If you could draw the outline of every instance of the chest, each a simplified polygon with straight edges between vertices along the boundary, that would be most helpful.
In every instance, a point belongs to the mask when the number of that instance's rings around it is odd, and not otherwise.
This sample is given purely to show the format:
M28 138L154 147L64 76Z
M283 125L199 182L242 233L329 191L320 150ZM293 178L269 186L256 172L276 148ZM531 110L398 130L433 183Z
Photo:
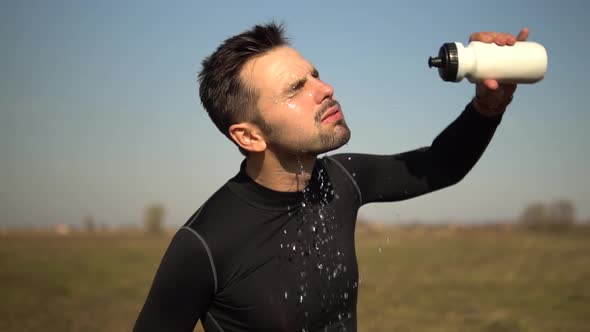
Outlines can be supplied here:
M288 330L310 330L314 326L328 325L332 321L350 318L355 314L358 279L358 272L354 241L354 222L356 218L356 210L340 205L338 199L334 199L330 204L305 203L284 213L262 220L256 230L251 233L244 234L245 242L231 259L224 273L221 289L215 298L213 307L223 311L249 328L266 328L277 331Z

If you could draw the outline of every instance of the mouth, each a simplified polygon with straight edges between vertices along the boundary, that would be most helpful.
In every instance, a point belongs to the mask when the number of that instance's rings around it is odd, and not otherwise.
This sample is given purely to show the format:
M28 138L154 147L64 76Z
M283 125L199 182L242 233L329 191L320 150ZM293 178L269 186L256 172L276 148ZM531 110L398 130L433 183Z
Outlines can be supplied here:
M336 122L342 119L343 116L342 113L340 105L336 102L334 105L328 108L321 118L320 122L323 123L329 123Z

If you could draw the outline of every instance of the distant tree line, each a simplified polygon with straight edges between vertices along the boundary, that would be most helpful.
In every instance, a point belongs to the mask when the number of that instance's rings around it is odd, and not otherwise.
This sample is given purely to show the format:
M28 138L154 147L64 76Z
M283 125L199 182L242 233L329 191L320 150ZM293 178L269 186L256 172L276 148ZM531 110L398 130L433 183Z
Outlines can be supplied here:
M159 235L164 233L164 219L165 211L163 205L157 204L153 204L146 207L144 215L144 223L145 231L150 234Z
M520 218L520 224L529 229L539 229L552 230L567 229L574 225L576 217L574 204L568 200L561 199L548 203L533 203L527 206Z

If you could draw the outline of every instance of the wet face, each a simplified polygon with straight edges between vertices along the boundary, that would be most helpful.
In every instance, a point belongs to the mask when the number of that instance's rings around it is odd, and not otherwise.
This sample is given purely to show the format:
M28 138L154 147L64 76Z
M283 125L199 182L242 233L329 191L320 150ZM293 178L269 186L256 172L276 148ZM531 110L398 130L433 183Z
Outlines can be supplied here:
M334 91L331 86L321 81L318 71L294 49L289 47L279 47L264 55L247 62L242 71L242 78L259 93L258 108L262 119L271 130L266 132L266 138L268 149L278 152L284 152L296 154L320 154L338 148L347 142L350 137L350 131L346 125L342 111L338 102L333 98Z

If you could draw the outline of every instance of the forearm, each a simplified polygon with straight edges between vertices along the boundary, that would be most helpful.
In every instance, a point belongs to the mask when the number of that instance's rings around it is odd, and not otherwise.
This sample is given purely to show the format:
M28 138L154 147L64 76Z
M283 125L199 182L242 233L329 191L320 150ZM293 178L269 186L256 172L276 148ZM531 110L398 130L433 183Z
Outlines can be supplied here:
M430 185L433 189L440 188L453 184L461 180L472 168L479 159L487 147L494 134L497 127L501 120L501 114L493 116L483 114L475 109L473 101L466 106L462 114L435 138L429 150L432 164L431 168Z

